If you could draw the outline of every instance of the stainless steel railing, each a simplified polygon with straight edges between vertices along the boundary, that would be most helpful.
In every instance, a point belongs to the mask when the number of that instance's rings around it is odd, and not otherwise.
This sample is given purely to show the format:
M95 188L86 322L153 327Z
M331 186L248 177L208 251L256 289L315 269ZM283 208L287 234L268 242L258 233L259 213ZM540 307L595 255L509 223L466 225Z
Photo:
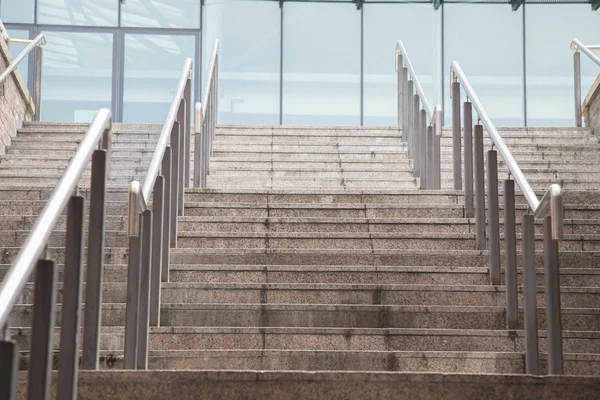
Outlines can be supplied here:
M143 185L136 181L131 182L129 191L128 220L129 251L128 266L126 317L124 352L124 369L148 369L148 340L149 326L158 326L160 319L160 294L161 282L169 282L169 271L170 247L177 247L177 218L183 214L184 190L190 183L190 142L191 115L189 111L191 103L192 61L189 57L185 62L177 84L176 91L165 120Z
M396 47L396 65L398 88L398 125L402 130L402 140L407 143L409 157L413 159L413 176L420 178L420 189L440 189L441 185L440 158L440 141L442 130L441 106L436 105L432 111L402 41L398 40Z
M5 40L10 43L21 44L25 44L27 45L23 50L0 75L0 85L4 82L17 67L19 63L35 49L34 58L36 74L33 97L35 108L34 120L39 120L41 115L41 87L42 71L43 51L42 47L47 43L43 32L36 36L33 40L17 39L10 38L2 22L0 20L0 29Z
M575 106L575 122L577 127L582 127L582 104L581 81L581 61L580 52L582 52L588 56L592 61L600 67L600 58L591 52L594 50L600 50L600 45L585 45L575 37L570 46L574 53L574 84Z
M215 39L211 58L207 83L207 88L203 103L196 103L195 110L195 139L194 178L193 185L197 188L206 188L207 182L207 176L210 172L210 158L212 154L212 145L214 137L218 114L218 76L219 54L219 42Z
M84 247L84 211L85 199L77 193L78 183L91 158L92 164L89 216L85 310L82 369L98 369L100 320L103 269L104 265L104 222L107 181L108 177L112 138L111 132L112 118L109 109L100 109L89 127L58 184L44 208L0 286L0 327L4 327L4 337L0 343L2 347L0 364L4 365L0 383L1 393L13 399L18 372L18 360L19 354L16 344L8 336L8 317L35 268L35 281L31 346L29 355L28 398L49 398L55 325L57 269L54 261L49 260L45 250L49 239L63 211L67 206L67 220L62 301L62 318L58 367L58 397L63 398L76 398L77 374L79 359L79 338Z
M551 184L541 199L537 197L486 111L458 62L454 61L450 67L453 108L453 143L458 140L459 148L453 147L454 176L461 178L461 156L460 91L462 86L468 99L464 104L465 192L465 208L467 216L475 216L477 249L486 250L486 211L485 190L487 186L487 224L489 236L487 244L491 284L497 285L501 284L500 251L498 173L497 148L508 169L508 179L504 181L504 242L507 324L510 329L517 329L518 312L517 301L517 266L515 215L515 181L526 200L530 211L522 217L523 295L525 326L526 366L527 373L539 375L539 360L537 322L536 277L534 217L544 218L544 249L548 368L548 374L563 374L562 335L560 301L558 241L563 238L563 199L560 185ZM487 167L484 166L483 141L484 127L492 142L492 149L487 152ZM472 126L472 111L473 107L478 115L478 123ZM471 138L474 132L474 144ZM472 155L467 150L473 149Z

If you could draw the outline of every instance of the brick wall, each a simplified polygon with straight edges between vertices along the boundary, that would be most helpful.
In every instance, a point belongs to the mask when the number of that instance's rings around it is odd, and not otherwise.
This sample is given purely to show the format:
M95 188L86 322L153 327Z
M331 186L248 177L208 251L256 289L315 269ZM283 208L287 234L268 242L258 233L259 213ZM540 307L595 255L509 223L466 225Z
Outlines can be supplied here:
M15 70L4 82L4 96L0 96L0 154L5 154L7 145L9 146L12 138L16 136L17 130L21 127L24 120L29 121L34 113L35 109L33 99L30 95L19 71ZM5 42L0 36L0 71L4 71L13 59Z
M587 95L583 104L583 115L586 122L586 126L592 127L596 134L600 134L600 74L595 81Z

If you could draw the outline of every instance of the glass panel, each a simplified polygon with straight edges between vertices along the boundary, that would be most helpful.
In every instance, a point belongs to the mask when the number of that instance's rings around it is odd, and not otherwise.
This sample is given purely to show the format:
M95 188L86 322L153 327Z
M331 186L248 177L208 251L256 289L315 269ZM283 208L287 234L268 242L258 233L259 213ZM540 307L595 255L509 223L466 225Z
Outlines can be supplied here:
M97 33L63 32L45 31L48 44L44 49L42 84L42 119L48 121L78 121L89 122L100 107L111 108L113 43L113 34Z
M570 49L570 44L573 38L577 38L585 44L600 44L600 30L598 24L600 14L590 11L590 5L576 4L568 5L562 4L532 5L528 4L526 10L527 70L527 100L528 122L529 126L575 126L574 95L574 80L573 53ZM581 58L581 66L582 102L590 87L600 72L600 68L582 53Z
M215 38L220 40L219 107L219 122L231 124L279 124L280 68L280 11L278 3L238 1L209 0L205 2L204 17L204 56L203 79L208 79L207 74Z
M29 85L29 62L35 50L33 50L28 57L27 57L18 64L18 69L30 92L32 89ZM29 39L30 35L29 30L7 28L8 33L11 38L20 39ZM26 45L19 44L9 43L9 49L14 60L24 49Z
M294 125L360 125L360 42L361 38L360 13L354 4L334 4L284 3L283 47L283 124Z
M125 34L125 40L123 122L163 123L166 117L170 103L172 102L177 83L181 73L185 59L189 57L194 60L195 36L158 35L144 34Z
M8 23L12 22L19 23L34 23L34 0L0 0L0 17L4 23Z
M118 22L118 0L38 0L38 22L42 24L74 25L95 26L116 26Z
M487 112L496 126L524 126L523 113L523 62L522 7L514 13L507 4L444 4L444 73L445 109L446 123L450 123L451 111L451 100L449 96L449 66L454 61L458 61L468 78Z
M122 26L149 27L182 28L200 28L200 0L129 0L121 6L122 18Z
M397 41L402 40L428 100L432 108L434 107L434 82L433 78L434 70L436 35L436 22L438 18L438 13L432 9L431 4L365 4L364 12L364 125L397 125L397 78L394 55Z

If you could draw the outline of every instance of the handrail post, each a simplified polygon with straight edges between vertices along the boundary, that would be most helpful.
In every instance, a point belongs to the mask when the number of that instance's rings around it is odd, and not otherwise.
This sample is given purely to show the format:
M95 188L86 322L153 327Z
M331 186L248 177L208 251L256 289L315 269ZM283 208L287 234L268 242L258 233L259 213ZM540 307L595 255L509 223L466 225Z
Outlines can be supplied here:
M548 375L560 375L564 374L563 361L562 332L561 311L560 286L559 257L558 241L552 238L552 225L550 216L544 217L543 230L544 252L545 280L545 296L547 336L548 370Z
M191 111L190 109L192 105L191 98L191 76L187 81L184 91L184 95L183 102L185 106L185 125L184 129L185 139L185 152L184 183L185 181L184 188L190 188L190 172L191 150Z
M397 86L397 107L398 127L402 127L403 114L402 110L403 106L403 59L401 54L396 54L396 64Z
M35 62L35 80L33 100L34 100L35 112L32 118L35 121L40 121L41 119L42 104L41 100L42 92L42 80L43 58L43 49L41 46L37 46L35 50L34 58Z
M433 169L434 182L433 183L433 189L441 189L441 140L443 124L442 119L442 113L440 108L436 106L436 110L434 116L434 127L433 156L434 160Z
M62 320L60 334L60 347L58 369L58 396L62 399L75 399L77 392L77 383L79 359L79 337L81 309L81 297L83 274L84 229L84 217L85 199L81 196L72 196L69 202L67 214L67 221L63 286L62 313Z
M497 153L494 149L487 152L487 178L488 200L488 216L489 246L488 251L490 270L490 280L492 285L500 285L501 276L500 265L500 248L499 225L498 182L497 159Z
M162 274L163 248L163 238L164 232L163 228L164 220L164 196L165 192L164 177L160 174L156 180L153 191L153 209L152 232L151 272L150 275L150 313L149 320L151 326L159 326L160 322L161 279Z
M523 262L522 266L523 272L523 297L524 319L525 341L525 365L527 374L536 375L540 375L539 364L538 335L537 320L536 277L535 243L534 224L534 215L527 214L522 216L522 250Z
M401 68L402 84L402 91L401 95L402 99L401 101L402 105L401 109L402 111L402 117L401 121L402 131L402 136L401 138L404 143L407 140L408 108L407 94L408 90L408 70L405 66Z
M435 166L434 159L434 142L435 138L434 127L430 125L426 127L426 176L426 189L435 189L434 184L435 179L434 176L434 170Z
M140 230L141 264L140 262L140 294L138 324L138 339L137 362L137 369L147 369L148 365L148 347L149 325L150 299L150 288L152 265L152 246L153 242L152 215L152 210L148 209L142 213L142 218Z
M420 112L420 124L418 144L419 171L420 183L421 183L420 187L426 190L427 186L427 177L426 173L427 169L427 154L426 150L427 132L427 116L425 110L421 109Z
M475 211L476 233L476 248L479 250L485 250L486 246L485 223L485 191L484 165L483 142L483 125L475 125L474 130L474 159L475 163L474 167L475 177Z
M87 265L85 305L84 320L82 362L81 369L97 370L99 366L99 345L101 318L104 263L106 196L106 189L108 174L108 166L109 152L105 150L95 150L92 159L92 169L89 214Z
M503 197L504 201L504 237L505 259L505 273L506 303L507 329L518 329L518 300L517 267L516 237L515 202L515 189L514 180L508 178L504 183Z
M462 173L461 150L461 132L460 109L460 83L455 80L452 84L452 110L453 114L452 125L452 143L453 165L453 184L455 190L462 190Z
M582 119L581 80L580 51L577 49L574 53L574 84L575 106L575 127L582 127Z
M472 104L468 101L463 104L463 116L464 120L463 124L464 128L464 164L465 186L465 218L474 218L473 177L473 149L472 130L473 126L472 117Z
M417 177L419 172L420 162L418 156L418 145L420 125L420 99L419 94L415 93L412 100L413 101L413 105L412 109L413 113L413 125L410 137L409 138L409 155L413 160L413 176Z
M170 227L170 244L171 248L177 247L177 235L179 196L179 185L180 181L179 174L180 140L180 135L179 122L174 122L171 134L171 191L170 200L171 204Z
M172 189L172 162L171 158L172 154L172 150L170 146L167 146L162 160L161 173L164 178L163 221L163 241L162 245L161 282L169 282L170 265L171 231L172 199L171 201Z
M181 99L177 116L177 118L179 129L179 147L178 162L179 160L178 169L178 178L179 176L178 187L179 190L177 199L178 203L178 216L184 216L184 196L186 184L185 181L185 166L187 149L186 146L186 134L187 132L185 127L187 119L187 112L186 107L187 107L185 99Z
M414 119L413 104L414 106L413 97L413 81L409 79L407 83L407 88L405 96L406 101L407 105L407 124L406 135L402 134L405 139L406 144L407 142L407 147L408 157L411 158L411 152L410 145L414 123Z
M2 337L0 340L0 398L10 400L16 399L16 394L17 378L19 371L19 355L18 346L16 342L10 339L9 335L2 333Z
M203 161L203 125L204 124L202 107L201 103L196 103L195 107L194 126L194 177L193 184L194 188L198 188L205 189L202 185Z

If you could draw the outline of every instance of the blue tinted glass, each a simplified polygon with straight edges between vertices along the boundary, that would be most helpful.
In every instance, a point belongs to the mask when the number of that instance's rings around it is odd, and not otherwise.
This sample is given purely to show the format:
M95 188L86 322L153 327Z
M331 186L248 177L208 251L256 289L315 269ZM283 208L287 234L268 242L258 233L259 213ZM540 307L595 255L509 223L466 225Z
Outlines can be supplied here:
M121 26L152 27L179 28L200 28L200 0L128 0L121 6L122 18Z
M194 60L195 46L195 36L136 34L125 34L125 63L123 117L123 122L134 122L163 123L175 94L176 86L186 58Z
M204 75L203 80L207 80L207 72L215 39L219 39L220 44L219 103L219 122L231 124L279 124L280 68L280 13L279 4L272 2L260 2L209 0L205 2L204 17Z
M96 26L116 26L118 22L118 0L38 0L38 22L42 24L73 25Z
M360 125L360 44L361 36L360 21L361 13L356 8L356 4L308 3L290 3L284 3L283 37L283 123L290 125Z
M13 22L18 23L33 23L34 19L34 0L2 0L0 3L0 17L4 23L9 23Z
M23 79L28 86L28 88L31 92L31 88L29 86L29 73L28 71L30 59L32 57L33 51L28 57L21 61L18 65L18 69L21 74ZM8 28L7 29L10 37L16 39L29 39L29 30L25 30ZM17 57L19 53L21 53L25 47L25 45L9 43L9 49L13 58Z
M48 44L44 48L42 84L42 119L48 121L78 121L89 122L100 107L111 108L112 81L113 35L101 33L85 33L45 31Z

